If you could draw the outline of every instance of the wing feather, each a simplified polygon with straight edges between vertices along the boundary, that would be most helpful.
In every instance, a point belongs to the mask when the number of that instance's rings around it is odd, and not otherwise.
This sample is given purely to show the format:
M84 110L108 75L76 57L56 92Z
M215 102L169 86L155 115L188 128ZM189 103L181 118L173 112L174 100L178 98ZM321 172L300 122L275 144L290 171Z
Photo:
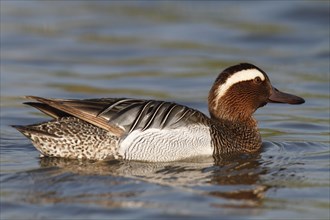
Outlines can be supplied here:
M76 105L69 105L76 102L72 101L59 99L48 99L39 97L31 96L27 96L28 99L32 99L48 105L54 108L86 121L94 125L109 131L115 135L117 136L121 136L124 132L124 130L119 127L115 126L109 124L107 120L104 120L104 118L98 117L94 114L89 111L84 110L84 108L78 108L74 106Z
M55 118L57 118L69 115L73 116L109 131L119 136L126 134L138 129L143 130L151 128L165 129L170 128L170 129L194 123L206 122L210 119L199 111L189 108L185 106L170 102L137 99L117 98L87 99L80 100L70 99L50 99L32 96L27 96L28 99L32 99L40 102L28 103L28 104Z

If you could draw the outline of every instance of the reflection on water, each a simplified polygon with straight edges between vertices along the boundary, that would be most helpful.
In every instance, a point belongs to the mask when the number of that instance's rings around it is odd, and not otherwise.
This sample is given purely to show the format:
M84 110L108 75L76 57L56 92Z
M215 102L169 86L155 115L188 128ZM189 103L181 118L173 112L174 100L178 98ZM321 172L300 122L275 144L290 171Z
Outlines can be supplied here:
M302 218L329 219L329 134L329 79L329 1L259 2L156 2L69 1L0 1L1 67L0 156L1 173L0 177L1 219L44 219L171 218L186 217L238 219L298 219ZM251 62L265 70L274 86L280 89L304 97L307 103L300 106L289 106L270 104L257 111L256 115L264 142L262 151L253 155L239 155L223 158L215 162L210 158L164 164L117 161L97 162L38 157L38 153L29 141L8 125L15 124L29 124L45 121L45 116L21 104L25 95L65 98L130 97L159 99L179 102L207 113L207 94L216 76L222 69L240 62Z
M118 193L114 189L114 187L124 183L128 180L118 177L123 177L145 182L182 190L196 195L209 196L227 200L231 202L223 201L216 206L227 207L258 207L261 203L265 193L269 186L263 185L260 181L260 175L267 175L267 169L259 166L260 155L241 155L213 164L213 158L207 158L195 162L159 163L148 163L128 161L119 161L97 162L73 160L58 158L49 158L45 157L40 159L40 165L41 169L22 173L26 177L27 176L31 182L28 187L32 187L24 199L32 203L49 204L60 202L68 203L72 202L79 203L91 203L95 196L108 200L106 203L102 202L102 206L113 208L119 206L126 207L126 203L121 204L116 198L135 198L138 194L146 192L139 192L134 189ZM96 185L101 184L100 188L92 190L94 192L91 196L90 191L80 190L77 193L77 187L88 188L89 182ZM110 188L110 192L104 193L105 187L103 184ZM150 205L139 202L141 206L148 206ZM38 187L33 186L38 183ZM53 187L55 183L58 187Z
M322 172L321 167L326 170L329 154L327 146L321 146L311 143L285 143L279 143L265 142L262 152L250 155L244 154L234 156L214 162L212 158L197 159L193 161L185 161L170 163L148 163L129 161L105 161L101 162L44 157L39 159L40 168L32 170L1 176L1 182L4 187L4 195L10 198L22 197L25 203L46 207L50 205L64 204L69 205L73 204L85 206L96 205L103 211L121 209L125 212L137 208L143 208L146 215L151 210L160 210L167 209L171 213L188 212L190 217L213 213L224 213L235 216L244 215L260 215L266 211L265 206L275 210L287 205L293 209L298 209L302 205L313 206L315 211L327 206L327 201L296 201L294 205L289 201L282 201L275 197L268 197L288 188L296 187L303 189L310 186L314 191L328 186L328 182L319 176ZM200 212L190 207L196 205L195 201L205 201L197 204L205 210ZM316 164L304 170L307 161L317 160ZM290 196L299 196L294 192L289 192ZM67 213L70 208L62 209ZM316 147L321 151L315 152ZM130 216L127 212L125 216Z

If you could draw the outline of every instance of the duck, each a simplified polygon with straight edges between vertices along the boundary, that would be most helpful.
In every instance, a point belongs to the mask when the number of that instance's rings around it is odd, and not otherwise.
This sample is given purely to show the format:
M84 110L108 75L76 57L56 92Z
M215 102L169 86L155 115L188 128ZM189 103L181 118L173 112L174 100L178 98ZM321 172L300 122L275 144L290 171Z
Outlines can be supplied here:
M261 148L262 142L257 123L253 116L254 112L268 103L302 104L306 101L298 96L282 92L273 87L267 74L257 66L249 63L241 63L225 69L217 76L209 92L208 99L209 117L200 111L174 102L155 100L128 98L69 99L57 99L32 96L26 96L26 98L34 101L24 103L37 109L54 119L49 121L25 126L12 126L31 140L36 149L40 152L40 156L101 161L113 159L118 160L129 160L151 162L170 162L205 156L212 156L216 158L233 153L251 153L256 152Z

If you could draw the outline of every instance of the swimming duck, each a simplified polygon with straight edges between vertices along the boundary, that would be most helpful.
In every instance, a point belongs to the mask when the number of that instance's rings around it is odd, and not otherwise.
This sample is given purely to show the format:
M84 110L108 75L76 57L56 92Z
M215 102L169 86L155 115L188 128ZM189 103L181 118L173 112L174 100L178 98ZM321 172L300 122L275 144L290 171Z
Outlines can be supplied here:
M252 115L259 108L270 102L275 103L302 104L305 100L297 96L281 92L272 86L268 77L264 71L254 65L247 63L242 63L228 68L219 74L210 90L208 98L208 106L210 117L197 110L176 103L164 101L135 99L129 98L109 98L77 100L73 99L53 99L31 96L26 97L36 101L24 103L38 109L55 119L47 122L25 126L13 126L32 141L33 145L38 149L43 156L98 160L117 159L135 160L153 162L166 162L195 157L211 155L215 157L229 153L242 152L247 153L257 151L261 146L262 142L256 121Z

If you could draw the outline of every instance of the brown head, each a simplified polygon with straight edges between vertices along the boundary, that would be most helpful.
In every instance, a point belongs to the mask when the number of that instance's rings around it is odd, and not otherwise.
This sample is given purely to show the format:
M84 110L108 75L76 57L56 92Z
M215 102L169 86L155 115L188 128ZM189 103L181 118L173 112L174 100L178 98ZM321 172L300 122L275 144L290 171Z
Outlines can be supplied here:
M251 123L251 126L255 126L255 121L252 116L252 115L258 108L263 106L270 102L277 103L300 104L305 103L304 99L297 96L281 92L272 86L268 77L264 71L254 65L247 63L242 63L228 68L221 72L215 81L209 93L208 101L211 118L217 120L225 120L242 123Z

